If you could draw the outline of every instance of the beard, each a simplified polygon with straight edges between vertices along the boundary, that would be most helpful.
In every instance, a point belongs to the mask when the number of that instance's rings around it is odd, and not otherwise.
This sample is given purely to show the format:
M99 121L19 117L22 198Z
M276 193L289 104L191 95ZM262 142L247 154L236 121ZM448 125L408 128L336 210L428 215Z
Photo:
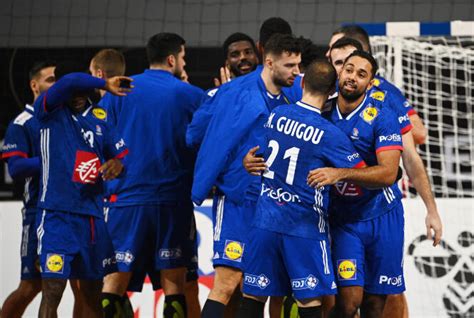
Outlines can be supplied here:
M182 77L183 69L181 68L175 67L175 68L172 73L174 77L175 77L180 80L182 79Z
M343 98L350 102L354 101L358 99L364 94L365 94L365 90L357 90L357 86L355 90L350 92L345 89L343 85L347 82L341 83L340 81L339 86L339 91Z
M274 76L273 79L274 84L281 87L290 87L293 85L295 78L296 77L286 78L286 79L282 77L278 76ZM289 80L292 79L291 81Z

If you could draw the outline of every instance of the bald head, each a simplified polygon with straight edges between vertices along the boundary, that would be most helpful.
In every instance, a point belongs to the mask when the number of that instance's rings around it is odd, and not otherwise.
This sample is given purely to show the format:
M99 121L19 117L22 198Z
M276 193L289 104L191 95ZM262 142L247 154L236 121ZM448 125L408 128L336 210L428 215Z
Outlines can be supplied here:
M304 93L308 93L312 95L329 95L332 91L334 89L337 77L336 71L332 65L325 59L318 59L311 63L307 68L305 72L304 81Z

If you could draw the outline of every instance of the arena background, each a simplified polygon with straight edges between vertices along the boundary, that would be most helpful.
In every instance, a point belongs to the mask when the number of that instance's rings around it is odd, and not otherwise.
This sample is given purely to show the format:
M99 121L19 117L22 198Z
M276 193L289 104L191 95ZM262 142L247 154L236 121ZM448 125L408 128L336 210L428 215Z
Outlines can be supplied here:
M387 35L379 27L389 21L419 21L431 24L438 35L441 26L443 38L413 38L415 42L426 42L447 47L468 48L460 55L455 55L462 50L437 48L424 51L414 45L413 51L405 50L400 55L402 59L400 83L430 130L427 145L418 148L427 166L445 226L445 236L441 247L433 249L424 238L423 207L419 198L405 200L407 227L405 264L408 289L407 293L412 317L474 317L474 254L473 249L474 201L473 197L474 169L473 133L474 23L462 25L469 36L455 37L445 31L445 22L459 20L474 21L474 0L445 1L439 0L368 0L346 1L301 0L297 1L243 0L196 0L178 1L142 0L2 0L0 12L0 96L2 102L0 116L0 140L2 140L9 121L15 117L31 99L28 84L28 70L35 61L45 59L77 61L87 65L91 57L101 48L110 47L120 49L126 57L128 75L142 72L147 66L144 46L149 36L164 31L180 33L187 40L186 67L192 83L204 89L210 88L224 57L220 45L229 34L239 31L246 33L257 39L259 26L268 17L281 16L290 22L295 35L308 37L320 46L323 56L332 31L343 24L362 23L376 35ZM0 204L0 303L15 286L19 278L19 245L21 233L20 202L5 202ZM201 299L205 299L208 287L212 284L208 238L212 229L208 207L196 209L200 234ZM141 295L132 295L132 302L141 309L140 317L153 317L158 311L160 296L148 290ZM4 165L0 163L0 200L20 199L23 185L13 184L8 176ZM382 66L381 73L391 79L397 76L384 63L393 64L396 56L385 59L379 57ZM69 318L71 308L70 295L66 297L59 316ZM383 38L377 41L376 51L385 56L390 49ZM24 317L35 317L38 298ZM425 72L421 85L411 76L417 72ZM419 87L427 91L426 99L422 99ZM415 191L405 191L407 197L415 197ZM415 29L414 25L408 24L403 27Z

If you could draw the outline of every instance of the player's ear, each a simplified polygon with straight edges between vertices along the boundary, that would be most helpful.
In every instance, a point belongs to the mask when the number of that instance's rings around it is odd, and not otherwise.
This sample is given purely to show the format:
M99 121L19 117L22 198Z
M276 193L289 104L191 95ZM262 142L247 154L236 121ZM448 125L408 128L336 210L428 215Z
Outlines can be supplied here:
M98 70L97 68L97 77L103 79L105 79L105 75L103 71L101 71L103 70L99 68Z
M367 91L371 90L374 85L375 80L375 76L374 78L372 78L369 82L367 89Z
M38 94L39 93L38 88L38 84L36 80L31 80L30 83L30 87L31 91L35 94Z
M305 86L305 82L304 77L302 77L300 85L303 90Z
M271 54L268 54L264 56L264 64L268 66L271 70L273 67L273 62L274 62Z
M176 57L172 54L167 57L167 63L169 67L173 68L175 66L176 62Z

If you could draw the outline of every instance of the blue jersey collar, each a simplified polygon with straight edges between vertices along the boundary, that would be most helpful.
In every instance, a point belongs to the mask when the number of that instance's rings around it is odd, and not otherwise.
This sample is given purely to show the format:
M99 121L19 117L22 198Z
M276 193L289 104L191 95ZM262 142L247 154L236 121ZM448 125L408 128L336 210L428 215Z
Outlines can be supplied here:
M345 118L346 120L350 120L363 106L364 105L367 98L367 93L366 93L364 98L362 102L347 116ZM338 117L340 120L344 119L344 118L341 113L339 107L338 103L336 101L336 109L338 116Z
M297 105L311 111L315 112L319 114L321 114L321 113L320 109L315 108L315 107L301 101L297 101L299 102L296 102L296 106Z

